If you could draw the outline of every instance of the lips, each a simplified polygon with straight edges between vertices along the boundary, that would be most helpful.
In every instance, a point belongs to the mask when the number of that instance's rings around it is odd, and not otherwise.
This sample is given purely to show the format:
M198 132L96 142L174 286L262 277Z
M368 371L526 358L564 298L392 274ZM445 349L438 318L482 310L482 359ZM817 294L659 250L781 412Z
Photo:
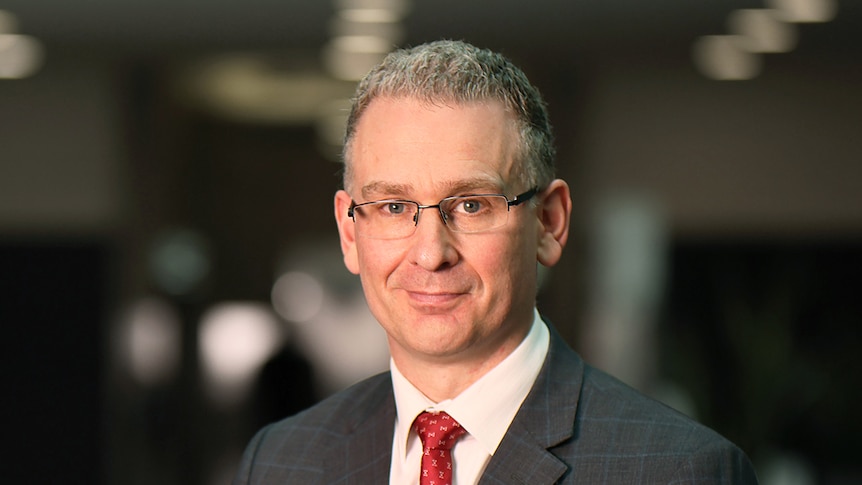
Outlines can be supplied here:
M438 292L416 291L409 291L408 289L407 294L413 300L421 303L434 304L445 303L453 300L464 294L463 293L447 292Z
M466 276L450 272L446 274L394 274L389 286L390 290L400 294L400 298L405 298L408 305L421 311L439 312L451 310L454 306L462 302L464 298L474 293L476 288L472 279Z
M416 311L427 314L432 314L449 313L457 307L467 293L444 291L446 292L429 291L425 289L418 291L413 291L405 290L408 305Z

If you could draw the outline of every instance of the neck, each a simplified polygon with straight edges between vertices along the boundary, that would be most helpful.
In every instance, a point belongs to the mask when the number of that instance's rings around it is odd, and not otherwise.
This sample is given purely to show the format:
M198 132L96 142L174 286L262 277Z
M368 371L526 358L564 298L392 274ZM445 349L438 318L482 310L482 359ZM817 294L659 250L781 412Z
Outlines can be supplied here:
M399 370L409 382L427 397L436 403L456 397L495 367L513 352L526 336L529 326L517 338L497 347L493 353L467 358L463 356L451 357L425 356L417 356L405 353L392 352L392 357Z

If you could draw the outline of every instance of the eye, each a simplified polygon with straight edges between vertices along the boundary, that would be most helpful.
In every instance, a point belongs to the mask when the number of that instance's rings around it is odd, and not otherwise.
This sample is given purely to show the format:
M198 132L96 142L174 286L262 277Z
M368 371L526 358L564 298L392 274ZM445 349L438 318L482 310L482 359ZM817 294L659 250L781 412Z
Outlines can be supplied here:
M481 215L486 213L492 209L492 203L488 198L482 197L464 197L456 199L452 212L464 215Z
M404 213L407 209L407 204L398 202L385 202L382 208L385 214L390 215L399 215Z
M478 199L468 199L462 201L460 205L461 210L466 213L476 213L481 211L483 207L482 202Z

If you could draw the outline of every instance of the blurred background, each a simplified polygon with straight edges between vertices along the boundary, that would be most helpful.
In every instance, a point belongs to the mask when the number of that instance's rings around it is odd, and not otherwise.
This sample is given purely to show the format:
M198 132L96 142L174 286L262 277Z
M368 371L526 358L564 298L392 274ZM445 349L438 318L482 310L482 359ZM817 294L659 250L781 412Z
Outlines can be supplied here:
M572 185L575 206L573 239L561 264L544 272L538 307L587 360L718 430L749 452L764 484L862 484L859 339L862 243L862 3L854 0L632 0L578 1L558 0L320 0L175 1L161 0L1 0L0 5L0 315L4 452L2 477L6 483L227 484L253 431L389 365L383 334L369 315L356 279L342 267L331 200L340 183L339 145L346 104L357 78L390 49L440 38L462 39L503 52L545 93L559 142L558 173Z

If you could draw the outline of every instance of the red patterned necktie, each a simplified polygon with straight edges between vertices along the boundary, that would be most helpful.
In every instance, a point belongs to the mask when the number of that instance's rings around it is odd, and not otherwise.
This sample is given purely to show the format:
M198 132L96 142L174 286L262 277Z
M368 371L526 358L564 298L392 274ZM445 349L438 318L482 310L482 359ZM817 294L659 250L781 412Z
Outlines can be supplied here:
M418 416L414 422L414 428L417 432L423 444L423 450L420 479L420 485L452 485L452 480L453 465L450 451L456 441L467 432L461 425L445 412L436 413L424 412Z

